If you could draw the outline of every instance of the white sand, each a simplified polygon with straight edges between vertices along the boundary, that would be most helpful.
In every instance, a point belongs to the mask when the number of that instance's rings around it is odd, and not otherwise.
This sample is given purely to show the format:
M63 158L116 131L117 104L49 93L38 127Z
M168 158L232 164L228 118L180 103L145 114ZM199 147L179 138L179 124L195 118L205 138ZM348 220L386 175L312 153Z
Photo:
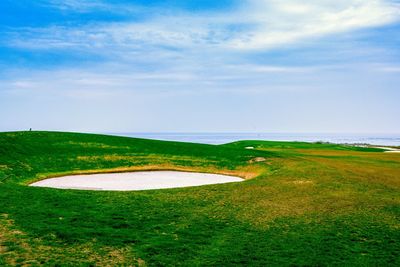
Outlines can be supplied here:
M373 147L376 148L387 150L383 152L387 153L400 153L400 149L393 148L387 147Z
M51 178L30 184L31 186L56 188L63 189L100 190L127 191L157 189L187 187L205 185L226 183L243 181L243 179L238 177L223 175L173 171L144 171L140 172L118 173L101 174L81 175L66 176L57 178Z

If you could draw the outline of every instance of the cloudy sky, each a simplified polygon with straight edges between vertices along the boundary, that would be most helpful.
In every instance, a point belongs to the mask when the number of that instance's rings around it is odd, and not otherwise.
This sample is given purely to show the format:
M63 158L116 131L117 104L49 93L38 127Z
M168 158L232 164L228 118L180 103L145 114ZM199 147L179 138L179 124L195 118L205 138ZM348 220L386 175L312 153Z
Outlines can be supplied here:
M392 0L195 0L0 0L0 131L29 129L98 132L316 132L339 133L400 133L400 1Z

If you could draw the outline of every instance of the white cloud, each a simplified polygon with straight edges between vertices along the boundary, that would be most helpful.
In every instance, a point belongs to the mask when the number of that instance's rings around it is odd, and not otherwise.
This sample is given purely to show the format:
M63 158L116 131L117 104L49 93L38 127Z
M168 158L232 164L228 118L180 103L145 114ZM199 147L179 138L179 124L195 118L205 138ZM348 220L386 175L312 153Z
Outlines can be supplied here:
M298 87L301 82L313 83L312 79L324 72L347 72L339 66L320 66L326 63L310 66L275 64L266 59L260 60L240 55L241 50L265 50L286 45L293 45L300 41L339 32L380 25L396 21L394 15L399 11L398 6L384 1L361 1L357 0L341 1L310 1L306 3L290 0L284 1L271 0L267 1L249 1L239 9L226 14L212 13L205 17L198 14L177 13L175 17L163 15L140 22L90 24L79 27L55 26L43 29L25 28L10 35L9 45L26 49L59 49L58 53L78 50L79 54L96 53L107 58L106 63L83 65L71 70L40 72L28 71L24 79L24 71L9 76L14 78L7 83L1 83L10 92L21 92L45 89L52 92L68 92L69 97L75 88L92 92L98 90L104 92L108 90L108 94L100 93L99 97L122 92L133 91L137 92L152 91L203 92L205 90L221 91L227 88L231 91L265 90L267 83L269 90L280 88L290 80ZM397 68L382 68L383 71L398 72ZM350 44L350 50L355 48ZM358 52L363 49L357 47Z
M318 0L303 2L292 0L281 1L275 0L252 0L252 5L246 11L243 16L248 15L248 21L256 25L256 31L252 31L246 38L239 38L232 41L231 46L243 49L263 49L291 44L308 38L317 37L369 27L379 26L395 22L400 20L400 6L396 4L381 0L371 0L325 1Z
M377 70L379 70L384 72L395 73L400 73L400 66L385 66L387 67L382 67Z
M98 10L100 9L105 10L112 7L112 5L110 5L103 1L97 0L42 0L38 2L38 3L44 6L62 10L64 11L83 12L89 12L94 10Z
M202 49L222 49L263 50L296 44L298 42L332 34L351 31L368 27L374 27L392 23L400 20L400 5L382 0L318 0L303 2L292 0L248 0L236 10L226 13L197 14L193 13L179 13L168 15L151 16L147 20L139 22L112 23L102 24L90 24L79 27L54 26L46 29L20 29L10 40L9 45L32 49L46 49L51 48L72 49L103 49L111 46L114 50L133 51L147 49L151 46L158 48L162 47ZM85 9L101 7L102 2L96 1L52 1L63 6ZM119 5L120 9L128 9Z
M177 66L163 68L155 71L141 70L126 66L101 65L90 69L83 67L55 70L38 71L23 69L9 72L8 79L2 81L2 91L15 95L36 94L50 94L63 96L69 98L87 98L92 94L94 98L123 97L132 93L144 95L171 93L176 94L201 94L205 92L227 92L234 93L245 92L250 93L278 89L283 90L282 84L286 83L287 77L292 79L296 76L313 75L318 71L310 68L258 65L253 64L233 65L224 65L200 67L195 64L182 64L178 62Z
M242 64L244 65L239 65L227 66L231 69L239 71L241 73L246 70L247 72L254 73L299 73L314 72L318 70L317 68L305 67L298 67L278 66L274 65L248 64Z

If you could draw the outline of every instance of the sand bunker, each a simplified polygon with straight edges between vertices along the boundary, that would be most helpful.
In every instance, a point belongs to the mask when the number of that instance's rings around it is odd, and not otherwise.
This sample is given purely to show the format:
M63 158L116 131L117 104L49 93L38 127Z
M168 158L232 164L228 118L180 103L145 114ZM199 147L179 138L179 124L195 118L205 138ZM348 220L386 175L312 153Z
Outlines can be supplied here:
M382 149L386 150L383 152L388 153L400 153L400 149L388 147L373 147L376 148Z
M227 183L244 181L241 178L232 176L212 174L172 171L144 171L140 172L116 173L66 176L57 178L51 178L30 184L32 186L65 189L96 190L131 191L140 190L174 188L195 186Z

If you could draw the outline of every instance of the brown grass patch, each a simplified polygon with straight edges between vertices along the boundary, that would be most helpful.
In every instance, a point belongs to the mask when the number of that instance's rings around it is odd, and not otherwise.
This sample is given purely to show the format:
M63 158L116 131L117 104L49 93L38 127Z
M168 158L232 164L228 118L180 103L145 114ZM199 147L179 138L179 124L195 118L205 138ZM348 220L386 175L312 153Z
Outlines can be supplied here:
M214 167L194 167L178 166L171 164L159 164L155 165L134 166L126 167L121 167L106 169L79 170L67 172L59 173L44 173L40 174L34 179L28 181L28 184L44 179L60 177L70 175L94 174L107 173L118 173L138 171L173 171L196 172L209 173L227 175L237 176L246 179L251 179L256 177L260 175L265 170L262 166L254 165L255 166L250 165L241 167L234 170L221 169Z
M129 149L129 146L114 146L102 143L90 142L78 142L70 141L68 142L62 143L63 145L67 144L68 145L78 146L86 148L95 148L112 149L121 149L125 148Z
M296 185L310 185L314 184L314 182L309 180L296 180L289 183L292 183Z
M55 241L56 244L50 245L45 245L41 239L37 238L32 238L15 228L13 220L10 219L6 213L0 216L0 248L1 256L7 265L14 266L34 266L50 264L57 265L56 262L60 265L67 263L71 265L112 266L126 266L127 262L133 263L129 266L146 266L145 262L141 259L134 257L131 247L116 248L112 247L97 247L95 241L72 246L66 246L59 242ZM52 259L51 263L47 262Z
M266 158L262 157L257 157L252 159L248 162L251 163L265 162L266 160Z
M390 226L396 225L393 215L381 209L385 206L394 206L400 204L400 198L394 194L387 194L386 188L390 187L396 190L400 189L400 165L395 161L389 161L388 157L382 153L358 153L358 157L344 158L332 158L309 156L296 156L271 160L270 171L265 171L263 175L258 177L257 184L248 185L244 184L239 188L232 191L227 197L229 202L241 209L236 216L238 220L245 221L262 228L267 227L270 222L279 217L293 217L316 214L323 216L338 216L361 211L369 211L380 214ZM391 156L390 160L395 159Z

